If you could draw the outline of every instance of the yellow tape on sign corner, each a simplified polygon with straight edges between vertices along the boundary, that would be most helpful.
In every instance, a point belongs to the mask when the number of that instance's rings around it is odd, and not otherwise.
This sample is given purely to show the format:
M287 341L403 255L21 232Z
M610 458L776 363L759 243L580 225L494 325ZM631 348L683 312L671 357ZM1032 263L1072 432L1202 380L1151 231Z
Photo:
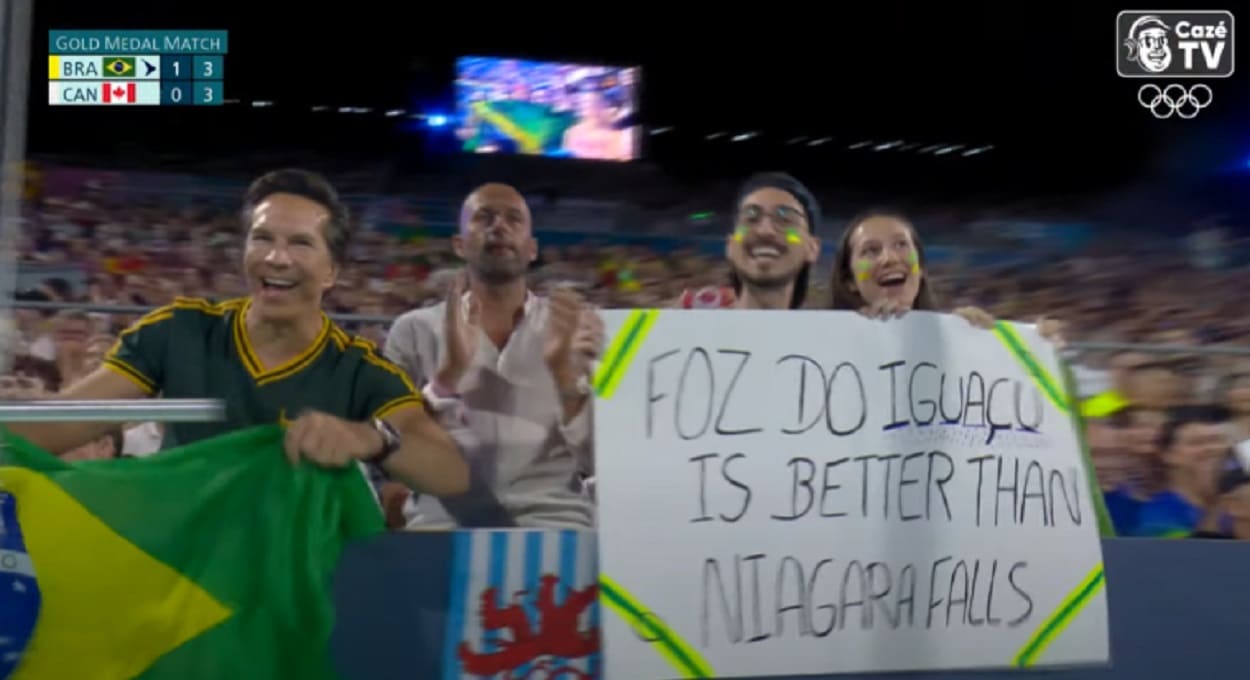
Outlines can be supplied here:
M623 588L608 576L600 574L600 590L601 604L605 604L614 612L620 616L645 640L650 640L657 650L678 673L680 678L714 678L715 674L710 665L695 649L684 641L660 619L652 614Z
M1022 364L1041 392L1050 401L1063 413L1070 410L1070 400L1061 383L1057 382L1031 352L1025 342L1008 323L999 321L994 324L994 334L1008 351Z
M1103 564L1099 562L1080 583L1061 603L1059 607L1043 622L1017 654L1013 661L1013 665L1020 668L1027 668L1032 666L1051 643L1060 636L1069 623L1075 619L1105 584L1105 576Z
M596 372L594 380L594 390L601 399L610 399L623 378L627 374L630 364L652 327L658 319L661 310L634 310L627 317L625 322L616 333L604 354Z

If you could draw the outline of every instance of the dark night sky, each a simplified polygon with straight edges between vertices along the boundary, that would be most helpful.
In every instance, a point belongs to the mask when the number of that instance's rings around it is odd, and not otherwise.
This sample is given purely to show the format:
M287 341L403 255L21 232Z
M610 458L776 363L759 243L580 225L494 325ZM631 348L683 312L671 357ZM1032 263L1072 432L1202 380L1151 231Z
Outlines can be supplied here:
M807 17L793 8L734 17L728 10L702 22L651 10L621 10L622 22L591 21L596 30L611 26L611 35L566 29L561 10L523 30L502 31L514 17L466 30L375 12L297 12L312 25L297 27L296 14L253 16L220 3L196 12L167 3L88 3L42 0L36 4L32 92L42 96L48 28L194 28L230 30L227 98L276 100L273 110L230 107L214 110L54 109L39 101L32 102L30 152L88 151L118 155L138 149L222 153L261 146L286 146L365 155L404 152L421 143L409 137L396 144L392 121L309 114L311 104L393 107L436 106L449 95L453 56L466 53L640 64L644 67L644 122L651 127L673 125L676 133L653 138L650 154L663 165L703 168L785 162L856 175L922 177L936 168L923 159L884 154L851 156L844 147L856 139L995 144L995 153L966 161L961 171L988 178L1084 184L1124 179L1164 160L1173 165L1244 143L1246 135L1234 126L1247 93L1241 76L1213 83L1217 104L1193 121L1155 121L1135 103L1135 83L1115 76L1113 30L1117 6L1091 2L1024 10L976 8L943 11L876 2L871 10ZM839 151L792 151L778 141L798 134L835 137ZM722 131L763 133L750 143L710 145L702 135ZM1186 138L1206 136L1201 152L1186 153Z

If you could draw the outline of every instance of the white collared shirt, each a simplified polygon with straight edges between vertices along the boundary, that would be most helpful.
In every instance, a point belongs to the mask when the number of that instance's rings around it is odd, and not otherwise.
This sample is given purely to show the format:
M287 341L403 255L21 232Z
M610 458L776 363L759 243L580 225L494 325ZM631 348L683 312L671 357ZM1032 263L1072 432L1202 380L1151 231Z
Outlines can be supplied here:
M425 395L472 465L480 469L499 500L521 526L552 528L593 528L595 509L582 489L581 478L593 474L592 410L589 399L582 411L565 425L559 392L543 358L548 300L528 293L523 315L503 348L499 350L481 330L476 357L456 388L460 399L440 399L426 388ZM435 375L446 345L442 334L445 302L434 306L411 311L397 318L389 332L384 355L405 369L418 385L426 385ZM409 501L404 511L410 528L450 528L456 525L435 497L424 495Z

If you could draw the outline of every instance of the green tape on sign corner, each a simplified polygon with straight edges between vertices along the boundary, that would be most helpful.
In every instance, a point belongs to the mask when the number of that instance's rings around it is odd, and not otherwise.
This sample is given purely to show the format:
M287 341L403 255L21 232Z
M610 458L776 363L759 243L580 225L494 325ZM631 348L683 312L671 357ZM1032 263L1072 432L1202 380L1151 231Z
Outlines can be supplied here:
M617 583L605 575L600 575L600 600L621 617L645 640L649 640L678 673L680 678L714 678L715 674L708 662L692 647L685 642L660 619L652 614Z
M994 334L1009 352L1020 362L1032 378L1042 393L1049 400L1061 411L1066 412L1070 409L1068 396L1060 383L1056 381L1030 351L1024 341L1008 323L999 321L994 324Z
M625 322L617 332L606 351L595 375L594 386L596 394L603 399L610 399L626 373L632 360L659 316L660 310L634 310L627 317Z
M1104 566L1100 562L1061 603L1059 607L1046 619L1016 656L1012 665L1021 668L1027 668L1032 666L1051 643L1058 638L1071 621L1075 619L1105 584Z

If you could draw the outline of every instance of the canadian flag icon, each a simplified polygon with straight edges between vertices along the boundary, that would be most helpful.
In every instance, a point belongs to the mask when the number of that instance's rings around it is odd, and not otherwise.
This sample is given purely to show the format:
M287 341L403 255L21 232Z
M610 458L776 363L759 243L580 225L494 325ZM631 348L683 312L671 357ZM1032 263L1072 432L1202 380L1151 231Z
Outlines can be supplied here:
M134 103L136 98L136 83L116 84L105 83L102 88L102 99L104 103Z

